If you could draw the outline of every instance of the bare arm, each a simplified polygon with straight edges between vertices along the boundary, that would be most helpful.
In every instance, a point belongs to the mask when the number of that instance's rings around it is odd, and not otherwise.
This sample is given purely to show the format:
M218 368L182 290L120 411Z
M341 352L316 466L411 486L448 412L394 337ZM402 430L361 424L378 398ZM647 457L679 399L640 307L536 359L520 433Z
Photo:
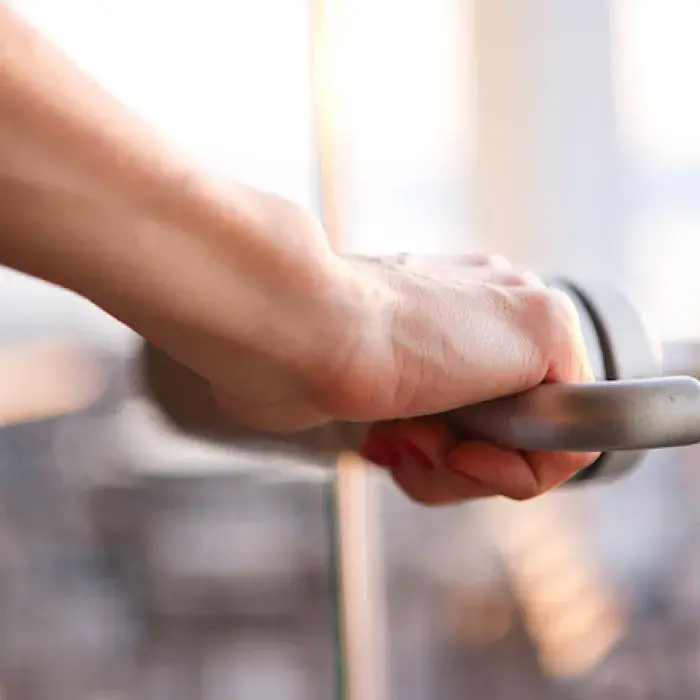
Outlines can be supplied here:
M308 308L296 310L289 304L270 304L268 300L325 295L328 287L337 285L337 261L324 244L318 244L323 232L314 230L311 243L279 235L295 216L307 230L316 224L286 201L230 183L218 183L192 168L188 160L126 108L86 77L68 58L5 5L0 3L0 188L0 263L79 292L145 334L169 333L159 318L177 314L197 325L202 298L217 283L229 301L227 331L252 348L301 344L302 320L297 315L308 316Z
M379 424L364 451L368 458L392 470L399 486L422 502L437 504L500 493L521 500L550 489L588 464L596 456L515 452L487 444L461 440L443 420L424 416L527 389L544 381L582 381L589 373L575 318L562 301L531 276L520 276L486 260L458 260L449 265L343 261L331 252L316 221L292 203L233 183L220 183L198 171L124 107L89 80L61 53L0 2L0 262L81 293L208 381L218 399L241 424L267 430L299 430L339 419Z

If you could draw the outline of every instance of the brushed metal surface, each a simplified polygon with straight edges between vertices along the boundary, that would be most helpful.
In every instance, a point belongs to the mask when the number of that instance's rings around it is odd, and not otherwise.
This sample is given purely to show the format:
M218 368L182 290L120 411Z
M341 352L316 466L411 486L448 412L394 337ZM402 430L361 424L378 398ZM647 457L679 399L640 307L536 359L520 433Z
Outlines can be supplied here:
M543 385L522 394L460 409L447 414L450 423L467 436L483 438L512 449L555 451L582 451L641 450L681 446L700 442L700 382L690 377L666 377L656 379L622 380L585 384L555 384Z

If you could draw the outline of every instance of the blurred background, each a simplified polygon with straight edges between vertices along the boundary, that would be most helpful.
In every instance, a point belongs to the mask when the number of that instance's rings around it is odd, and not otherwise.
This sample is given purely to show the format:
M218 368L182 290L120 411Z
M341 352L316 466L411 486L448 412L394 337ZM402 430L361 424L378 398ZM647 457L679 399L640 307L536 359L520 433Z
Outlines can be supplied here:
M9 700L259 700L318 700L592 699L667 700L700 697L700 484L697 447L652 454L633 474L616 483L568 488L526 505L492 501L436 511L412 505L381 477L356 468L324 469L206 445L169 432L133 391L135 339L124 327L73 295L2 269L1 343L13 362L2 364L4 402L33 384L46 396L46 410L0 430L0 696ZM339 250L362 253L495 251L536 272L609 280L632 297L661 338L700 338L700 282L695 264L700 241L700 100L694 68L700 63L700 4L679 0L179 0L13 0L16 6L102 83L216 172L290 197L318 211ZM43 380L37 366L54 366Z

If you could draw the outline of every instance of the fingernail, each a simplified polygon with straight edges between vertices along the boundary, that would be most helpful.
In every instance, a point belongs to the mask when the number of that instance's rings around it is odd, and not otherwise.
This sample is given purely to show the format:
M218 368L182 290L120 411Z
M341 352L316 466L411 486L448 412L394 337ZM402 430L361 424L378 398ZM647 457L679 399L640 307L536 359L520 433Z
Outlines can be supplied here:
M369 437L360 451L363 457L379 466L390 469L395 469L401 466L401 453L393 440L385 436L374 434Z
M418 447L413 443L407 440L403 439L400 442L402 450L420 467L426 471L435 471L435 466L431 459Z

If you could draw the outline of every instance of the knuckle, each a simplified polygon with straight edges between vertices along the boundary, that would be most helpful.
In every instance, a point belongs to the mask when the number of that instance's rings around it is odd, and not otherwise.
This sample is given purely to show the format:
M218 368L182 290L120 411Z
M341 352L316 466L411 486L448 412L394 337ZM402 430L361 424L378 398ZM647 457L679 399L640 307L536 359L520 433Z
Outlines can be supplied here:
M541 283L537 277L533 273L525 272L511 272L509 273L503 274L499 277L499 281L506 286L521 287L530 287L528 286L540 287Z
M508 269L512 266L508 259L501 255L494 254L490 254L486 256L486 265L493 268L500 269Z
M553 289L534 287L528 287L522 291L526 297L526 304L529 311L529 315L536 327L543 331L543 337L547 342L551 342L556 338L575 335L577 325L577 316L573 304L566 294Z
M519 303L517 313L520 318L520 331L528 343L530 356L529 364L540 382L549 372L553 365L559 364L557 359L562 353L568 355L574 343L575 334L570 316L563 307L561 297L551 289L528 286L510 292Z
M555 320L560 316L561 312L560 308L561 302L556 294L550 289L545 289L531 288L525 291L528 306L538 317L544 320L551 321Z
M490 255L483 253L470 253L464 255L460 257L458 261L462 264L478 267L484 267L489 266Z
M509 261L504 256L496 254L480 253L470 253L458 257L457 261L462 264L478 267L484 267L496 269L510 269L511 265Z
M520 277L525 280L526 284L540 289L545 289L546 287L542 279L534 272L529 270L526 270L521 273Z
M551 330L560 322L561 312L558 301L550 290L528 287L522 290L526 319L535 336L543 340L548 340L551 336Z
M579 319L577 310L573 301L564 291L554 289L553 292L558 311L562 317L562 322L575 330L579 324Z

